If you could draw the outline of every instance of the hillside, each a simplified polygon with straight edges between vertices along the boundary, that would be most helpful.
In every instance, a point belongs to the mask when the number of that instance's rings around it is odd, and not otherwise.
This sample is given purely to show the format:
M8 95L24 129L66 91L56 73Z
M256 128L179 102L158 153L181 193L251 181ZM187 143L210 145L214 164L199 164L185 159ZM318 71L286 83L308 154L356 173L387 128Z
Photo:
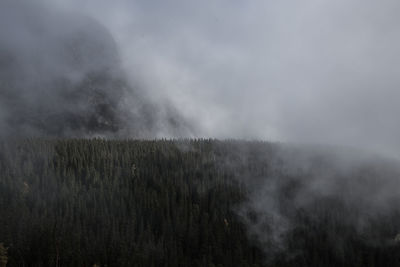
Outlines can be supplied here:
M0 241L8 250L8 266L105 266L336 266L400 266L400 246L398 239L400 216L397 194L387 192L394 186L392 178L397 177L398 171L391 163L376 160L372 166L367 159L352 164L351 171L333 155L323 151L310 153L290 147L263 142L225 141L210 140L108 141L100 139L88 140L54 140L32 139L20 141L9 141L0 143ZM314 191L322 182L329 190ZM385 191L387 200L373 193ZM328 178L321 177L322 173L331 173ZM290 158L298 159L296 166Z

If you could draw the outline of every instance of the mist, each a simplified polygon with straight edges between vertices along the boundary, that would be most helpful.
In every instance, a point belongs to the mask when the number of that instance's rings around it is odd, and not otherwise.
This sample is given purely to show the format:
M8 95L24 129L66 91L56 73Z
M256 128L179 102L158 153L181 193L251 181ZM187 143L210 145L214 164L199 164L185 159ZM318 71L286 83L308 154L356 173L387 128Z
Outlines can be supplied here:
M269 171L259 177L250 172L237 178L248 186L249 198L235 211L248 227L250 237L254 235L263 247L273 252L287 251L285 238L298 228L297 216L300 211L315 224L326 218L326 210L333 205L344 219L341 223L352 228L364 242L378 246L391 245L400 229L394 229L383 238L376 238L374 218L388 218L398 211L400 200L397 195L400 171L395 166L400 155L400 104L400 37L399 20L400 2L392 0L374 1L370 0L244 1L195 1L61 0L30 2L21 0L0 2L0 135L127 138L198 137L277 141L285 144L272 154L258 153L258 161L266 160ZM243 162L254 160L247 149L238 151ZM257 220L252 219L249 213L256 213Z
M400 199L398 193L400 172L398 161L345 148L321 146L288 145L284 144L268 146L260 144L251 144L246 148L236 150L245 166L255 166L262 163L262 171L254 172L251 167L236 176L238 181L245 184L248 191L248 198L236 207L235 211L247 227L249 238L255 240L264 251L268 263L279 261L288 263L297 258L309 259L313 253L326 253L343 260L350 254L346 249L353 241L367 248L390 249L398 245L398 219ZM319 252L313 252L305 249L316 240L324 240L325 247ZM228 168L238 168L227 161Z
M0 5L0 85L1 103L0 116L0 136L33 137L37 136L58 137L102 137L113 138L118 137L147 138L188 135L190 131L189 123L185 122L182 116L167 101L152 101L134 80L128 81L128 74L124 69L121 62L121 54L112 34L102 23L86 14L58 7L49 2L40 1L33 3L26 1L2 1Z
M131 78L138 82L155 99L167 99L200 128L197 135L224 138L261 139L308 143L325 143L351 146L398 155L399 144L398 140L399 126L397 120L399 92L399 53L397 48L399 44L398 20L397 16L399 5L396 1L307 1L300 3L293 1L250 1L209 1L198 3L191 1L112 1L89 1L82 2L57 1L62 8L78 9L95 17L109 29L115 38L121 54L123 63Z
M400 56L398 51L399 35L396 15L400 5L395 1L318 1L308 1L300 3L293 1L254 1L250 3L237 1L209 1L198 3L191 1L112 1L69 1L57 0L35 4L18 1L20 16L37 12L42 24L46 20L64 36L62 31L80 27L73 17L87 17L98 23L109 36L109 45L115 45L114 52L119 56L88 56L92 60L86 60L84 68L106 65L115 72L115 66L121 67L125 73L127 82L140 95L153 101L161 114L165 113L162 107L166 101L191 124L198 126L196 131L162 131L166 118L155 119L158 130L143 131L142 136L189 136L256 139L351 146L398 156L399 143L397 137L400 130L397 120L400 77L398 73ZM35 45L26 40L12 38L27 38L19 28L16 17L2 15L2 35L9 36L1 40L31 47ZM47 67L53 72L61 70L67 64L60 64L51 54L47 57L54 60ZM124 97L129 106L141 106L142 99L133 104ZM92 39L98 38L100 34L89 29ZM62 18L55 19L57 12L65 13ZM23 48L26 53L34 49ZM117 57L121 64L114 64Z

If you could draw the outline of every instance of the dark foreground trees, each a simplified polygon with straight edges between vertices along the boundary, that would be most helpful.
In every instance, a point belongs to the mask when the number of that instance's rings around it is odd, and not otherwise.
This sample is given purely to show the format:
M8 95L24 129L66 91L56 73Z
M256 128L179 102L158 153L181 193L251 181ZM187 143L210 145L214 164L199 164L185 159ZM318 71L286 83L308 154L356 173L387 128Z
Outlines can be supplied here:
M61 140L55 141L28 140L16 142L5 142L1 144L0 165L0 241L9 246L9 266L114 266L255 266L263 260L261 251L247 240L245 228L236 218L232 208L243 196L237 183L228 177L228 173L219 170L210 153L210 142L181 142L182 147L171 141L147 141Z
M8 260L8 266L205 266L399 266L399 248L395 243L383 247L367 244L357 237L352 228L342 224L335 214L340 214L341 208L333 205L322 214L321 220L311 221L300 209L296 215L300 225L288 233L288 251L282 251L269 255L267 246L249 235L245 221L237 212L248 196L249 185L237 178L256 179L267 176L270 170L269 157L275 152L275 146L268 143L204 140L158 141L53 140L33 140L9 141L0 143L0 242L5 243L0 249L0 266ZM389 236L393 235L397 221L391 218L383 224ZM254 220L258 220L257 214L250 215Z

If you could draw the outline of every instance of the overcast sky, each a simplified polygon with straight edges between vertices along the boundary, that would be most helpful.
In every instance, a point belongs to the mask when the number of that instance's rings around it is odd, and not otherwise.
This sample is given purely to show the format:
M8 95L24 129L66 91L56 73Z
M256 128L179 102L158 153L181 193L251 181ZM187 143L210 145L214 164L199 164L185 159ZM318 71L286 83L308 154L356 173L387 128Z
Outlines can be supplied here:
M311 142L348 145L400 155L400 72L400 2L388 0L377 1L367 0L281 0L277 1L259 0L205 0L201 1L123 0L55 0L60 6L88 14L98 19L110 30L117 41L124 64L131 79L146 89L153 98L167 98L189 118L197 123L202 130L198 135L223 138L251 138L297 142Z

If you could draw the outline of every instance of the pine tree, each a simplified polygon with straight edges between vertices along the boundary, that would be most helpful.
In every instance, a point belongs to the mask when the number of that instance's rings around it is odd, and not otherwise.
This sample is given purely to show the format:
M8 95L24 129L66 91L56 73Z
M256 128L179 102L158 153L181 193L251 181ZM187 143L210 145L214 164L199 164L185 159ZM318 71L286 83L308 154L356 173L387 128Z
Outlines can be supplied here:
M0 267L6 267L8 260L7 252L8 248L5 247L3 243L0 243Z

